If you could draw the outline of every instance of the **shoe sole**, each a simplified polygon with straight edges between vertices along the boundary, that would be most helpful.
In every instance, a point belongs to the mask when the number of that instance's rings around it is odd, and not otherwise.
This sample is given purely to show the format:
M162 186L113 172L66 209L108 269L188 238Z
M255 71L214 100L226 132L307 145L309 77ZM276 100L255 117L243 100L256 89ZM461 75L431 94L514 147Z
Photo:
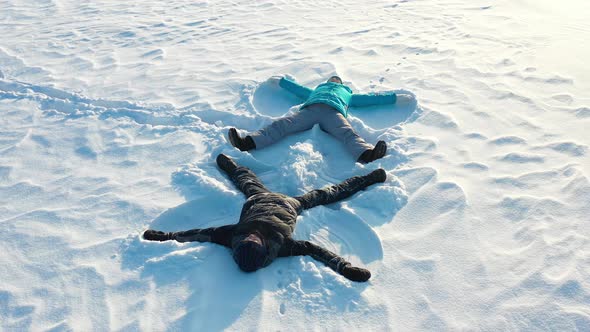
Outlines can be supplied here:
M387 149L387 147L384 141L379 141L376 145L374 149L373 158L373 160L376 160L381 158L385 156Z
M239 136L236 129L232 128L228 130L228 137L231 145L234 147L239 149L238 146L237 139Z
M237 164L232 159L227 156L223 154L221 154L217 156L216 161L217 165L223 170L229 173L231 171L237 168Z
M387 174L384 169L379 169L375 171L377 174L376 180L381 183L386 181L387 177Z

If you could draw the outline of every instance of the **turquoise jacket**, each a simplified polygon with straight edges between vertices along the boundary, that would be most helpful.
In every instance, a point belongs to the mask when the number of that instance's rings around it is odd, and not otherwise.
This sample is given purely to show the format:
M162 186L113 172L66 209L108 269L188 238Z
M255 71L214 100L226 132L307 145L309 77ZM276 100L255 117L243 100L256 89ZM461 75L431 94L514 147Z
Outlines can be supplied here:
M312 90L284 77L279 81L279 86L305 100L301 108L314 104L325 104L334 108L347 117L348 109L349 106L358 107L374 105L391 104L395 104L396 100L396 94L392 92L364 94L353 94L351 89L347 86L338 83L330 82L322 83Z

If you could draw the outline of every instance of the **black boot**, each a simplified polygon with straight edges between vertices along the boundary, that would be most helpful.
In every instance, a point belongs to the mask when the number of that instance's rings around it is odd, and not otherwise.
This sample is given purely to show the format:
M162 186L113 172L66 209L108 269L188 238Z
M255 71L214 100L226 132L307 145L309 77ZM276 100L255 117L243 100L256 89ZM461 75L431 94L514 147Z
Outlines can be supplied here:
M228 132L229 142L230 140L231 145L237 148L242 151L246 151L251 150L256 148L255 144L253 140L250 136L246 136L245 138L240 137L239 133L237 132L236 128L230 128Z
M358 162L365 163L365 164L381 158L386 154L387 147L385 141L378 141L374 148L364 151L358 159Z
M228 174L231 174L238 166L232 159L227 156L223 154L219 154L216 159L217 165Z
M387 175L384 169L380 168L376 170L375 170L365 176L372 182L375 183L381 183L386 181Z

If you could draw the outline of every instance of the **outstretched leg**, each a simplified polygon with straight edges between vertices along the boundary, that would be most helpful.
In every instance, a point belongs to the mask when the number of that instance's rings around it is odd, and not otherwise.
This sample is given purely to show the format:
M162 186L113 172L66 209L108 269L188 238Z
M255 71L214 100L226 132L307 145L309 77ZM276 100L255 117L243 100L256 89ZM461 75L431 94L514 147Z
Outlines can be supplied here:
M339 184L320 189L313 190L301 196L295 197L302 205L303 209L309 209L316 206L330 204L342 200L351 196L357 192L373 184L386 181L386 172L382 169L378 169L364 176L357 176L350 178Z
M308 107L306 107L289 116L281 118L276 120L268 126L254 133L249 135L252 139L255 145L256 149L260 149L275 143L286 136L312 128L314 124L318 122L317 117L317 113Z
M373 146L369 144L361 137L356 133L346 118L339 112L333 109L327 109L321 111L320 125L321 129L343 142L345 147L356 161L366 150L372 150Z
M235 185L239 189L248 197L260 193L265 193L270 192L262 183L252 171L246 167L240 166L227 156L223 154L217 156L216 162L221 169L226 172Z

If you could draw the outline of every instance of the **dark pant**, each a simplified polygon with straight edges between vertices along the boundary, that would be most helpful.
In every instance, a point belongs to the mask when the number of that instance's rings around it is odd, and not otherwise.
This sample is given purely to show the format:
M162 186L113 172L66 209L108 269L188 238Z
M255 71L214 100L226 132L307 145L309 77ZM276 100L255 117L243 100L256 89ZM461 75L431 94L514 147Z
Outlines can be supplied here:
M321 129L344 143L346 148L356 161L364 151L374 148L369 144L355 132L345 117L335 109L325 104L312 104L288 116L276 120L268 126L250 135L254 141L257 149L261 149L274 143L286 136L312 128L315 124L319 124Z
M247 198L256 194L262 193L266 193L270 192L262 183L258 178L251 170L246 167L242 166L238 166L229 176L237 187L245 194Z

